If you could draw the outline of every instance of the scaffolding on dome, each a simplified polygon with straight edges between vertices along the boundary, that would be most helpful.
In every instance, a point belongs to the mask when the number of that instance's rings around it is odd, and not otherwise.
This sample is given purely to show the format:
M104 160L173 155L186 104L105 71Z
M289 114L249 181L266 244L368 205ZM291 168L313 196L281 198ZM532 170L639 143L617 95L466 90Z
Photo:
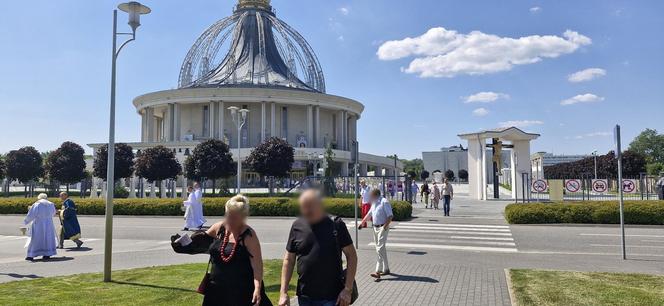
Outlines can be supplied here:
M290 26L276 17L267 0L240 0L232 15L215 23L200 36L191 48L182 65L179 78L179 88L206 87L258 86L265 87L283 87L325 93L325 81L321 66L313 50L303 36ZM228 50L224 54L221 50Z

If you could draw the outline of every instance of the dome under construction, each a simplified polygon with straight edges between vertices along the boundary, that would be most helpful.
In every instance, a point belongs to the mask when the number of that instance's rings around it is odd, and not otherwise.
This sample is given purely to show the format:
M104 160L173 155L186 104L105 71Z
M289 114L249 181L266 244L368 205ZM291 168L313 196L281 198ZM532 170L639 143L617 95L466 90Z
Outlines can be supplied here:
M313 50L303 36L290 26L276 17L269 0L239 0L232 15L216 22L199 37L189 51L182 65L179 78L179 88L222 87L244 87L249 86L290 88L325 93L325 80L320 64Z

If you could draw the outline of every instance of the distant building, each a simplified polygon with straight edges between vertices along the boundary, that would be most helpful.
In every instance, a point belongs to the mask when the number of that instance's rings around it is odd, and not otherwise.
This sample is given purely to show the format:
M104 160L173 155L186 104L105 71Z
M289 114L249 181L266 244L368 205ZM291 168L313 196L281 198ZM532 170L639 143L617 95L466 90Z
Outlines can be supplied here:
M444 172L448 170L452 170L457 178L460 170L468 170L468 154L467 149L462 146L453 146L449 147L444 147L437 151L423 152L422 155L424 167L425 170L431 173L438 171ZM503 150L501 171L502 173L502 169L510 167L510 156L509 151ZM488 183L493 183L492 166L490 162L487 165L486 174L487 172ZM491 149L487 149L487 157L492 155Z
M535 179L540 179L544 178L544 167L564 163L574 162L588 157L588 155L555 155L552 153L542 152L538 152L530 156L531 158L532 174Z

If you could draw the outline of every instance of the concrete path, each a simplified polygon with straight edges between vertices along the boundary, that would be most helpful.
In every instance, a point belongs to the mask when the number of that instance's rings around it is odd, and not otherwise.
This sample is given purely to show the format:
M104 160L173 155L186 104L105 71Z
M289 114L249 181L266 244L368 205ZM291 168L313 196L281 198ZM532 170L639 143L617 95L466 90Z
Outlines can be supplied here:
M359 230L359 245L360 266L357 280L361 295L357 305L510 305L504 270L510 268L526 268L595 271L632 272L664 274L664 227L627 227L628 261L620 260L619 231L616 226L580 226L576 225L512 226L506 224L502 215L506 201L474 201L460 195L453 201L451 217L444 217L441 210L424 209L422 204L415 204L414 218L408 222L395 222L388 240L389 260L393 274L376 283L368 275L373 271L375 258L370 230ZM0 216L0 282L6 282L41 277L102 271L103 217L81 217L85 246L82 250L69 249L60 251L57 259L50 262L25 262L24 237L19 237L17 228L23 216ZM183 222L182 218L162 217L115 217L113 269L122 269L193 262L207 262L206 255L189 256L173 254L168 243L168 236L179 231ZM265 258L281 258L292 218L251 218L250 222L259 234ZM347 220L354 238L354 222Z

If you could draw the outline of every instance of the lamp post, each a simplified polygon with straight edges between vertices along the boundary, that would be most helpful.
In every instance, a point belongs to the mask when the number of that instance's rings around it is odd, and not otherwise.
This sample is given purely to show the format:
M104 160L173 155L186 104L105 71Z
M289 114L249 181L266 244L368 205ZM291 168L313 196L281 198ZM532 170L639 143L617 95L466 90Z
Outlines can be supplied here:
M596 150L595 149L592 153L592 154L594 157L594 178L597 179L598 179L597 159L597 157L598 151Z
M107 191L105 205L106 209L105 218L105 234L104 257L104 282L111 282L112 261L113 209L114 187L114 169L115 147L115 123L116 77L116 61L122 49L129 43L135 40L136 36L136 31L140 24L140 16L151 12L151 9L137 2L129 2L118 5L118 9L127 13L129 18L128 23L132 30L130 33L121 33L117 32L117 10L113 10L112 65L110 103L110 112L109 135L107 162ZM117 40L120 35L131 37L125 41L118 47Z
M237 161L237 179L236 192L238 195L241 191L241 131L246 122L247 115L250 111L246 109L241 109L234 106L229 107L231 117L237 128L237 144L238 148Z

